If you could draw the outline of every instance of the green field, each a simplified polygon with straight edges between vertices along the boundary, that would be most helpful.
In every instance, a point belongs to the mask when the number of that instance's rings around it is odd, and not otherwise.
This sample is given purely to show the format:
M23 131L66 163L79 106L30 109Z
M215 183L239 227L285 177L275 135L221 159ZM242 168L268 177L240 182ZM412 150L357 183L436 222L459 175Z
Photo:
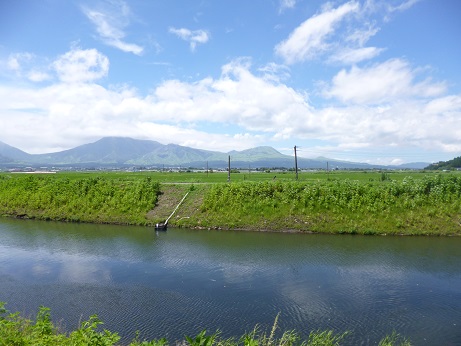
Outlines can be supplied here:
M62 171L50 176L62 178L63 177L70 179L78 179L96 176L112 179L122 179L133 180L150 176L153 180L163 183L224 183L228 181L228 172L216 171L208 173L204 172L189 172L185 171L179 172L171 172L143 171L139 172L119 171L86 171L80 172L66 171ZM386 180L402 181L406 177L412 177L416 179L438 175L461 175L461 171L440 172L434 171L412 171L407 171L308 171L304 171L298 172L298 181L303 182L315 182L329 180L351 180L363 182L382 182L384 175ZM231 182L254 181L270 181L274 180L291 181L296 181L296 176L294 171L286 171L282 172L278 171L261 172L257 171L240 170L239 173L231 173ZM23 175L4 172L0 175Z
M80 222L128 224L149 226L165 221L185 194L189 192L188 197L170 221L170 226L198 228L312 232L329 233L363 234L442 235L461 235L461 172L420 172L412 171L392 172L364 171L300 172L296 181L294 172L246 172L232 173L229 184L227 172L113 172L61 172L54 174L24 174L0 173L0 215L17 217Z

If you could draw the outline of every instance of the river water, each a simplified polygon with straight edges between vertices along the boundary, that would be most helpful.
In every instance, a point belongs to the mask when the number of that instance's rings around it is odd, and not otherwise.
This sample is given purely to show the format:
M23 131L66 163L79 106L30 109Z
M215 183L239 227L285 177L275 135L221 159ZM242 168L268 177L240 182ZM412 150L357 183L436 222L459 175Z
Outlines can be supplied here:
M296 330L303 336L314 330L332 329L338 332L350 331L344 345L374 345L385 335L395 331L409 338L414 345L461 345L461 238L435 237L397 237L291 234L170 229L166 232L156 232L152 228L62 223L0 219L0 301L6 301L9 311L19 311L25 316L34 317L40 305L50 307L53 320L64 330L72 330L93 314L97 314L107 329L121 333L124 341L133 339L137 330L146 339L166 337L171 344L187 335L195 335L203 329L213 332L219 329L223 337L240 336L259 325L261 330L269 331L278 313L280 330Z

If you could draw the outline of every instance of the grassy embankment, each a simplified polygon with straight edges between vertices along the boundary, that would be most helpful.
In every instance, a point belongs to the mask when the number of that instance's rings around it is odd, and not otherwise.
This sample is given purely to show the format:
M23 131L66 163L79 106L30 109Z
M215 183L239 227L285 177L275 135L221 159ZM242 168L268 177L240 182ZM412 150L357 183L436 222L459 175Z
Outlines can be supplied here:
M362 183L350 180L314 183L280 182L242 183L213 185L207 193L201 206L202 214L195 214L202 219L189 219L189 225L201 223L206 224L226 225L231 228L272 229L279 230L290 229L302 231L369 234L461 234L461 176L439 176L425 177L419 180L408 178L400 182L393 181Z
M279 174L274 181L273 174L255 173L245 175L233 174L231 183L225 183L227 175L220 173L209 174L201 173L118 173L97 174L69 173L45 176L0 174L0 215L22 215L26 217L86 222L101 222L143 225L151 225L166 219L187 191L189 195L170 222L171 226L234 229L343 233L356 234L427 234L442 235L461 234L461 174L382 173L346 172L347 173L300 174L300 181L293 181L293 174Z
M116 333L100 328L102 323L95 314L89 320L82 322L79 328L69 333L60 332L58 328L52 322L49 309L44 307L40 308L35 321L23 317L18 313L10 313L4 308L5 304L0 301L0 346L9 346L13 345L30 346L60 345L79 346L83 345L92 346L103 346L120 345L120 336ZM269 334L262 332L256 327L250 332L239 338L222 339L218 333L208 334L204 330L194 337L185 336L185 340L178 345L186 346L311 346L337 346L342 344L343 340L347 340L348 333L336 334L332 331L312 331L305 341L294 331L286 331L280 337L276 337L277 318ZM394 333L380 340L379 346L391 346L396 345L407 346L411 345L409 341ZM138 337L129 343L130 346L167 346L168 342L165 338L148 341Z
M28 218L77 222L107 223L141 225L148 225L153 223L145 214L156 204L160 189L160 184L147 177L132 180L124 179L109 179L97 176L70 179L66 176L18 175L0 175L0 214Z

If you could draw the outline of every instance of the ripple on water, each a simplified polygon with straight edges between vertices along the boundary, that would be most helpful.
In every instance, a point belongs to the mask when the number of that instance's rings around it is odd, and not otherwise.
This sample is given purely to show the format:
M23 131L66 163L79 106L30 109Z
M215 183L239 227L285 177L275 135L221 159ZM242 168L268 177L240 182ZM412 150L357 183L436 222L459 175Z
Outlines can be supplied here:
M224 336L241 335L258 324L269 331L278 313L280 330L294 329L303 333L318 329L332 329L338 332L351 331L346 344L357 345L371 345L394 330L410 338L414 344L436 344L442 334L447 344L461 344L459 322L461 318L461 281L459 239L423 238L361 237L341 237L225 232L175 231L163 233L159 239L145 238L143 228L135 238L124 228L111 229L106 236L87 224L82 232L79 225L71 225L72 238L67 235L68 229L43 231L38 226L32 229L0 231L2 241L0 270L3 277L0 281L1 300L7 300L9 310L22 312L32 317L40 304L52 308L52 317L72 331L81 321L96 313L105 323L104 328L118 332L127 340L132 339L138 329L142 338L151 339L167 336L171 344L187 335L195 335L204 328L211 332L221 329ZM29 274L34 267L35 276Z

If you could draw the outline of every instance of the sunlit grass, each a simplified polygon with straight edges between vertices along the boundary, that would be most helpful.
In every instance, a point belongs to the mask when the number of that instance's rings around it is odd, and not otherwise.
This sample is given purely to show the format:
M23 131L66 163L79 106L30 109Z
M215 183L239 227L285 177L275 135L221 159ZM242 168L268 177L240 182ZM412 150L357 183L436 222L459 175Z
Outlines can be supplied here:
M302 172L299 181L295 181L293 172L269 173L233 173L229 184L226 172L100 172L96 173L78 172L67 172L51 175L0 174L0 215L79 222L113 223L139 225L152 225L165 220L176 205L165 207L162 215L151 212L158 200L159 193L169 194L171 184L195 189L179 210L177 219L173 218L169 224L184 227L196 227L256 230L288 230L352 234L403 234L438 235L461 234L461 174L411 172L334 172Z

